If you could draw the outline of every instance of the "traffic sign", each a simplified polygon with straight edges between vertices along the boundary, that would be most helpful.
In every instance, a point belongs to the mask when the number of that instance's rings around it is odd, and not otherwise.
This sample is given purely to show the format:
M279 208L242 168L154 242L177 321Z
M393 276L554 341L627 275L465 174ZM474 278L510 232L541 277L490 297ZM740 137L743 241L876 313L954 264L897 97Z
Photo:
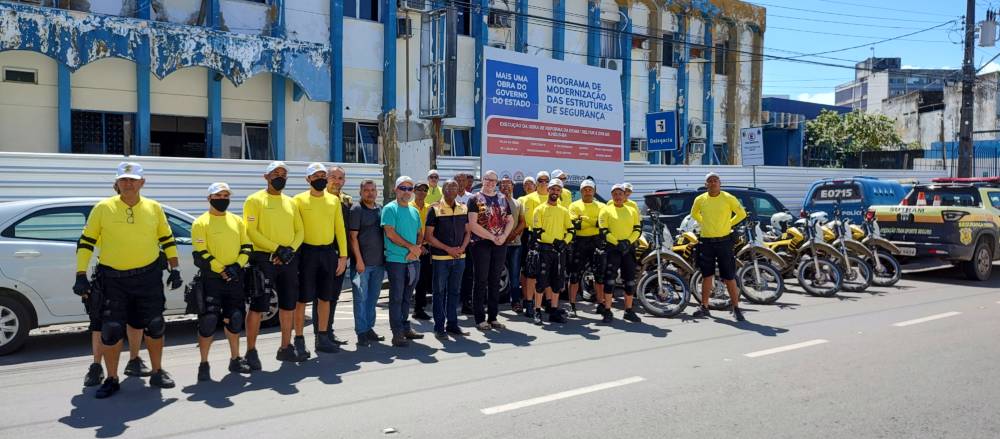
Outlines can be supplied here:
M741 141L741 154L743 166L749 166L764 165L764 154L762 128L757 127L753 128L742 128L740 133Z
M648 151L672 151L677 150L677 123L676 112L672 111L663 111L665 112L647 113L646 118L647 145Z

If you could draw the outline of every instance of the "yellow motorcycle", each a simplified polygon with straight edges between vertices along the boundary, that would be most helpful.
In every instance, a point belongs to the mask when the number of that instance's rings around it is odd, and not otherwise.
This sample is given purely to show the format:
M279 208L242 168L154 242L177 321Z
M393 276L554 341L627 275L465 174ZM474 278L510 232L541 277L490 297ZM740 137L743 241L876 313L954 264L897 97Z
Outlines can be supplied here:
M828 236L816 217L793 225L793 217L786 212L779 212L771 216L771 239L763 244L783 259L782 276L786 278L795 277L808 294L825 297L833 296L840 291L843 277L840 267L846 256L825 241Z

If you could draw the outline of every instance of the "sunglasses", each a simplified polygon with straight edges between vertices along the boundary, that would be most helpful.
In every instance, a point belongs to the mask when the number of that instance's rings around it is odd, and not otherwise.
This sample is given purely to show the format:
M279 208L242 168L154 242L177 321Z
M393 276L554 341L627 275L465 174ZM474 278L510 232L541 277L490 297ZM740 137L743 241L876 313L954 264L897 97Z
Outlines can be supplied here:
M432 175L427 178L431 180L435 180L439 179L439 176L435 175Z
M537 179L536 181L539 183L545 183L549 182L549 179L544 178L542 179Z
M410 192L414 190L414 189L411 185L410 187L406 186L401 186L396 188L399 190L406 192Z

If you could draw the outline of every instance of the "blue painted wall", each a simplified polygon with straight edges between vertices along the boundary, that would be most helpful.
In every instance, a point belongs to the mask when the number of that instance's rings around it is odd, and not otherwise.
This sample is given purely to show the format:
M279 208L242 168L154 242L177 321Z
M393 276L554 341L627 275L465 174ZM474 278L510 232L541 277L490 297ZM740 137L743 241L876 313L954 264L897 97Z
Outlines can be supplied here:
M825 109L842 114L848 113L852 110L848 107L846 107L820 104L802 101L770 97L762 98L762 110L766 111L783 113L798 114L805 116L806 120L812 120L819 116L820 112Z
M329 145L330 149L329 156L332 162L343 162L344 158L343 137L344 108L343 99L344 84L343 71L343 28L344 0L331 0L330 5L331 16L330 23L331 71L331 101L329 107Z
M623 160L627 162L630 158L631 135L630 131L631 93L631 84L632 60L631 56L632 42L632 22L629 15L629 8L625 7L619 7L619 11L625 20L625 26L619 40L619 44L621 44L622 58L622 71L621 82L623 102L623 130L622 134L623 140Z

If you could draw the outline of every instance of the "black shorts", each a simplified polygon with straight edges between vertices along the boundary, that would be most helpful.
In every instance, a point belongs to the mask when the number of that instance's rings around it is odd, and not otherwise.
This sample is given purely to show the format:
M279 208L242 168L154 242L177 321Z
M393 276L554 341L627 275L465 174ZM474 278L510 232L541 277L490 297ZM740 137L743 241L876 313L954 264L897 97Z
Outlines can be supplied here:
M102 281L104 285L104 298L101 310L101 322L125 322L129 326L139 329L145 329L152 319L163 316L165 305L163 274L162 269L152 269L141 274L128 277L113 277L109 275L102 276Z
M699 269L706 277L715 275L717 266L719 277L724 280L734 280L736 271L736 262L732 239L727 239L722 241L708 242L701 241L698 245L698 253L697 264Z
M334 300L334 297L339 295L341 285L338 284L338 279L343 282L343 274L337 276L337 268L339 257L339 252L334 246L312 246L304 244L300 247L299 254L300 261L299 270L299 280L300 292L298 296L298 303L310 303L317 299L328 301Z
M562 255L550 246L542 244L539 250L539 261L536 280L536 292L542 292L547 288L552 288L553 292L561 292L565 283L565 279L564 275L565 269Z
M628 296L634 294L636 285L637 264L635 258L634 249L626 253L621 252L616 246L608 245L606 251L606 260L604 277L605 291L609 293L613 291L619 274L625 285L625 292Z
M277 294L279 310L294 310L299 299L299 277L298 272L300 255L296 255L289 264L275 265L271 262L269 253L259 252L254 252L251 260L273 284ZM270 308L270 298L266 295L262 295L251 301L251 311L260 312L267 312Z
M603 283L605 262L605 253L599 249L601 242L601 237L599 236L577 237L572 242L572 248L570 260L568 267L569 280L571 284L578 284L586 271L592 273L596 283Z
M231 281L227 282L219 276L214 274L203 277L203 287L206 313L212 313L224 318L229 318L236 311L243 313L245 312L246 301L243 280Z

